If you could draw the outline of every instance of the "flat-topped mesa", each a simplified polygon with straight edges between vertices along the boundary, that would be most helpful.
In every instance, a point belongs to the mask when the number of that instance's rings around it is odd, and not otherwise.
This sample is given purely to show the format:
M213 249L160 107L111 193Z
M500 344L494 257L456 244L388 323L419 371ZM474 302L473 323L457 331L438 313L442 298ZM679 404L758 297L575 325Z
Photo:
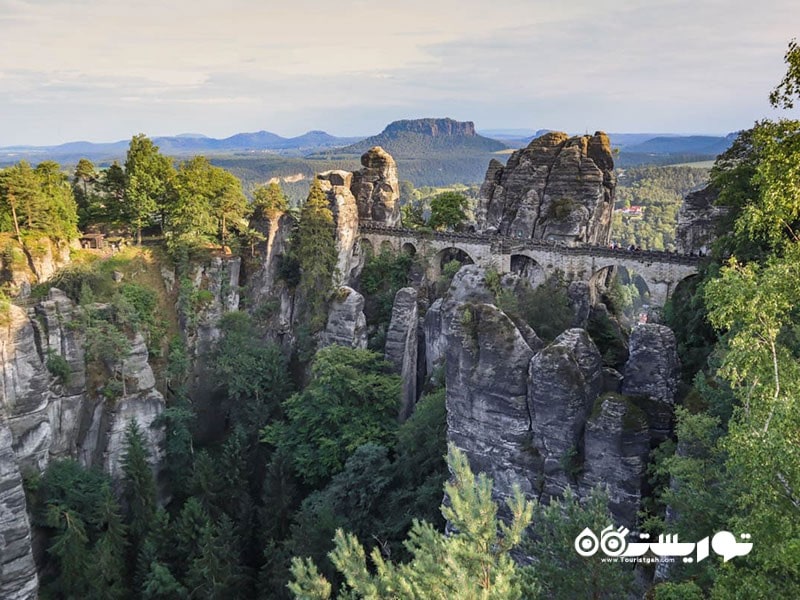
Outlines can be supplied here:
M529 239L606 245L609 239L616 184L613 159L609 139L605 133L572 137L562 132L551 132L533 140L526 148L513 152L505 166L494 158L490 163L482 186L476 215L477 229L483 232L500 234L524 240Z
M426 119L404 120L394 121L385 128L384 133L408 132L425 134L433 137L446 136L476 136L474 124L472 121L461 122L448 118L424 118Z

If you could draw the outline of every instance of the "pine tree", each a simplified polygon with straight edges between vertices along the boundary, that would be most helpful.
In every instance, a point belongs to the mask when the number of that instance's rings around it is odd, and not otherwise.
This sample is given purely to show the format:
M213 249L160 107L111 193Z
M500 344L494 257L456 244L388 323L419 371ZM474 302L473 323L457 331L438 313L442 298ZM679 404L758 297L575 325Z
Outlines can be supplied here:
M90 589L86 597L93 600L124 600L127 596L125 551L126 547L125 530L119 511L119 507L111 492L110 488L106 487L102 505L100 517L105 524L105 528L101 533L94 545L91 560L88 566L86 579L89 583Z
M131 545L134 558L137 554L140 545L146 537L152 526L156 510L156 487L149 462L150 454L146 446L146 440L137 422L132 419L126 429L126 448L122 458L123 482L123 494L127 510L126 518L131 534Z
M441 598L514 600L521 597L519 572L509 552L521 542L524 530L531 523L533 508L517 487L507 503L511 518L509 525L497 518L497 506L492 500L492 482L484 475L474 476L464 454L451 445L447 460L453 473L453 481L444 486L450 504L442 507L443 514L452 526L454 533L448 536L437 531L428 523L415 521L406 544L413 557L409 563L397 564L385 561L377 547L370 556L375 568L368 568L364 549L355 536L337 530L335 548L330 555L335 566L344 575L345 583L342 597L381 598ZM293 582L288 585L297 598L323 600L330 598L331 586L319 573L312 561L295 558L292 563Z
M337 257L334 220L327 197L321 187L319 180L315 179L312 185L307 199L301 210L298 228L292 243L292 253L299 265L301 274L299 288L306 307L305 313L310 332L320 331L325 324L327 302L332 289Z

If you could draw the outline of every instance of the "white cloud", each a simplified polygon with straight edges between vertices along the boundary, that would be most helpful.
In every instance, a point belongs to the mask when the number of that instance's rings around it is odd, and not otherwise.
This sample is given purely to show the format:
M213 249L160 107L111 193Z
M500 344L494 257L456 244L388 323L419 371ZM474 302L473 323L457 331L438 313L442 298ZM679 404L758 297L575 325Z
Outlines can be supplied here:
M602 0L556 3L537 0L507 0L501 9L488 7L483 0L410 0L394 3L348 0L333 4L315 0L232 0L224 5L218 1L0 0L0 144L53 142L77 138L114 139L130 135L131 122L140 130L167 134L189 129L215 135L265 128L291 135L312 128L338 129L340 133L377 131L391 118L431 115L473 118L483 126L510 126L625 129L724 131L747 125L766 110L766 94L782 73L781 59L787 41L800 30L800 16L793 0L733 1L637 0Z

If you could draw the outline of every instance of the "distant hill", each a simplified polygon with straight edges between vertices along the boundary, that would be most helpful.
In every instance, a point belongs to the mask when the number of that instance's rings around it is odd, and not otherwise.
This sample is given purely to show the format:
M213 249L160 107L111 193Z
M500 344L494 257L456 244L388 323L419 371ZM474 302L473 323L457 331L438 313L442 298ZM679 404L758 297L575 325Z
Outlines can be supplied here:
M647 154L645 153L658 154L703 154L716 156L729 148L735 138L735 133L727 136L665 136L655 137L637 144L628 145L624 147L624 152Z
M427 118L429 119L402 120L391 123L379 134L342 148L337 149L334 153L325 152L317 154L332 155L361 154L374 146L381 146L396 159L415 158L443 153L456 157L466 155L485 154L507 149L506 145L499 141L479 135L475 132L474 123L470 121L462 122L447 118Z
M160 136L152 137L153 142L159 147L162 153L173 156L180 156L196 154L223 154L245 152L274 152L296 155L351 144L361 138L341 138L330 135L323 131L315 130L293 138L286 138L267 131L240 133L221 139L210 138L199 134L182 134L175 136ZM124 159L129 143L129 139L108 143L96 143L84 141L71 142L59 145L39 147L23 146L0 148L0 164L14 162L23 159L38 160L51 159L64 163L73 163L85 157L99 162Z

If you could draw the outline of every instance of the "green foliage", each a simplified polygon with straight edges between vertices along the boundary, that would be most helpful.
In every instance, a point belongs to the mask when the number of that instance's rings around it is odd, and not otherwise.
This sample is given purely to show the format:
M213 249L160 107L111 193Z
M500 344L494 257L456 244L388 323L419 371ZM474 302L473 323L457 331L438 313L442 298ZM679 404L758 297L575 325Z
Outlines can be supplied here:
M526 583L526 598L534 597L537 591L544 598L555 600L570 600L580 598L623 598L631 589L634 577L633 571L623 563L605 563L601 552L591 557L582 557L574 551L574 541L587 526L595 532L604 529L613 519L608 509L609 498L607 492L601 488L594 488L583 502L579 501L571 487L567 487L561 499L554 499L547 505L537 504L534 511L532 535L526 538L522 546L522 551L533 558L533 565L522 568L523 579Z
M787 66L787 71L780 83L770 94L769 99L773 107L787 109L793 108L795 100L800 97L800 49L795 38L789 42L784 61Z
M674 250L678 211L686 194L708 182L708 173L706 169L683 166L643 166L625 169L620 174L616 191L615 211L612 222L612 239L625 247L633 245L646 249L659 250ZM620 210L631 206L642 206L643 212L642 216L623 214Z
M430 203L431 213L427 223L429 227L439 230L451 228L455 228L467 219L466 210L470 207L467 198L462 194L455 192L445 192L432 199Z
M50 161L43 162L34 169L29 163L22 161L16 165L0 170L0 231L13 233L22 245L44 236L54 240L70 240L77 237L77 207L67 177L61 173L57 164Z
M256 218L265 218L271 220L275 218L278 214L286 212L289 207L288 200L279 183L272 182L265 186L258 186L253 191L253 213Z
M498 519L496 506L492 500L492 482L482 474L476 478L470 469L466 457L453 447L448 453L448 462L453 473L453 481L444 485L449 502L442 507L443 516L453 525L453 534L446 536L424 522L415 521L406 544L411 560L400 564L387 561L376 547L369 555L375 569L368 568L365 550L354 535L337 530L335 540L335 547L330 556L333 563L345 580L341 597L359 597L368 598L391 597L418 598L439 597L512 599L522 597L518 570L509 552L520 543L525 528L530 524L533 510L518 488L506 502L511 518L508 523ZM292 563L293 580L288 586L296 598L330 598L331 587L318 571L312 561L295 558Z
M152 525L156 509L156 490L155 483L149 462L150 453L147 447L147 440L136 421L132 419L127 426L125 434L125 449L121 463L123 475L123 494L127 510L126 519L129 526L133 546L138 549L139 544L145 539Z
M364 312L369 326L374 326L377 332L383 335L390 322L395 295L399 290L408 284L408 279L414 260L413 256L403 252L396 254L389 251L382 251L377 255L372 255L368 257L360 276L360 290L365 298ZM370 342L370 348L379 351L383 351L383 345L376 343L375 335Z
M168 202L171 182L175 175L175 171L170 159L160 153L158 148L143 133L132 137L127 153L124 168L124 202L121 206L121 220L132 227L140 244L142 229L153 222L157 212L164 210Z
M46 362L46 366L51 375L55 376L62 385L68 385L71 377L71 369L69 364L63 356L51 350L48 353Z
M626 341L618 324L614 322L607 312L603 311L593 310L590 315L587 325L587 331L600 352L605 366L621 369L628 357L628 353Z
M232 240L229 235L231 230L243 235L248 229L246 218L250 211L239 180L233 175L223 169L211 165L205 157L199 156L181 164L174 179L172 196L166 208L168 245L173 253L200 248L210 244L229 245Z
M680 583L669 582L661 583L654 588L654 600L704 600L705 596L701 588L693 582L689 581Z
M310 382L306 388L283 402L283 410L287 420L269 425L264 430L264 439L289 456L298 475L309 484L318 486L342 469L348 457L361 445L368 442L385 443L390 441L395 430L400 392L400 378L391 374L381 355L370 351L339 346L330 346L317 352L312 365Z
M327 198L320 186L319 180L315 179L301 213L297 230L292 239L290 253L299 266L300 276L297 289L304 303L306 321L311 333L318 331L325 326L327 303L332 290L337 258L335 239L334 222Z
M243 312L232 312L224 315L220 323L221 336L215 344L210 357L210 369L215 380L221 382L228 396L232 401L230 414L232 423L250 431L259 430L278 414L281 402L285 400L291 390L286 360L278 346L263 342L249 315Z
M551 341L571 326L574 317L564 281L559 276L551 276L540 285L534 288L526 281L522 281L513 294L501 291L498 301L498 306L513 318L519 318L532 327L539 337L546 341Z
M42 528L43 542L47 548L48 568L41 570L42 595L46 597L76 597L96 599L108 598L113 600L126 598L124 553L126 545L126 530L121 521L119 508L112 493L109 479L101 473L84 469L75 460L51 461L36 487L32 503L33 523Z

